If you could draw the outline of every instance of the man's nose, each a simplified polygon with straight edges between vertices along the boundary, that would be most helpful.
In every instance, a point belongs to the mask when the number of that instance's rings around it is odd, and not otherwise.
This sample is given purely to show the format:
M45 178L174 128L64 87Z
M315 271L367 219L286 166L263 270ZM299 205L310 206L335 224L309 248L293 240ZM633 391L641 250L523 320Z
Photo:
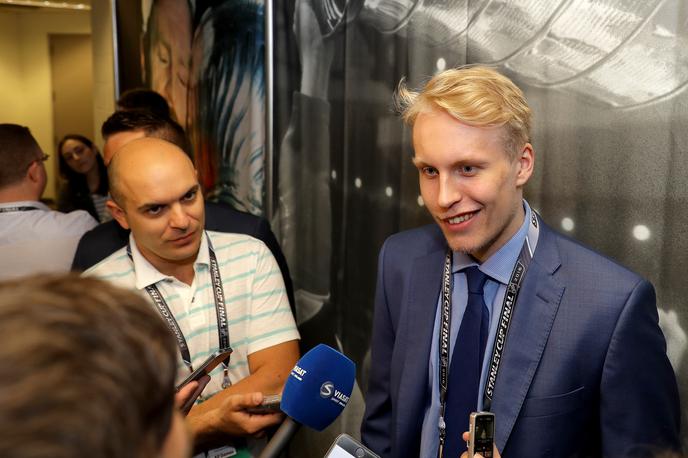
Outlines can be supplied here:
M451 175L447 174L441 174L438 178L439 183L438 184L439 188L438 193L438 204L443 208L448 208L462 199L462 192L459 185Z
M184 230L188 228L190 219L184 208L180 204L176 204L171 206L170 213L170 226L176 229L180 229Z

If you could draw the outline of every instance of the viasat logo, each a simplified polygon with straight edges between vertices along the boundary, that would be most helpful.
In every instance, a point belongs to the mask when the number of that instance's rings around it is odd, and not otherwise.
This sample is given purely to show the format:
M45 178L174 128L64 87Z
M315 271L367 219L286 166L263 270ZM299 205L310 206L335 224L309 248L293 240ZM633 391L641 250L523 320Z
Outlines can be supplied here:
M307 371L297 365L296 364L292 370L290 375L300 381L303 381L303 377L306 375Z
M329 398L333 395L334 391L334 385L331 381L326 381L321 385L320 392L320 396L323 398Z

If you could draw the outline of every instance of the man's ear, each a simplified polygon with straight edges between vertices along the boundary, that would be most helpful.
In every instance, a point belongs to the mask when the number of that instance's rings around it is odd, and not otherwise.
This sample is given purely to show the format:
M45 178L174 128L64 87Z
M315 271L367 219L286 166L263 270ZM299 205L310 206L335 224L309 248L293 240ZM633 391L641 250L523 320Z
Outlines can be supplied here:
M26 177L33 183L40 183L43 172L40 170L43 166L40 161L37 160L32 162L27 170Z
M518 170L516 181L517 186L524 186L530 178L534 169L534 161L535 159L533 147L530 143L526 143L523 147L517 158Z
M126 214L122 208L113 200L109 199L106 203L106 207L114 219L125 229L130 229L126 216Z

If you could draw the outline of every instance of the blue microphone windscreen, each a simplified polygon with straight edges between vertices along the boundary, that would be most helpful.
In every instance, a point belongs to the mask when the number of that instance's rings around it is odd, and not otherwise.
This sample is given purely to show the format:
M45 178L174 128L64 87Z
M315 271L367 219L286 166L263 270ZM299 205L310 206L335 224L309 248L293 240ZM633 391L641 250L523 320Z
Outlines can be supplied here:
M347 357L328 346L323 344L319 344L303 356L292 370L286 382L282 395L281 410L296 421L320 432L334 421L343 410L351 395L355 378L355 364Z

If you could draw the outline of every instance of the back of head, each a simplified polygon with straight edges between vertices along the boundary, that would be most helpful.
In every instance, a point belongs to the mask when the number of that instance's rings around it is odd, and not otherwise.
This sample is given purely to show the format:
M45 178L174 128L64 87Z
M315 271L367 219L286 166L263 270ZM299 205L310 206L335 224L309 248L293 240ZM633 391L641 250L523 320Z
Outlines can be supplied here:
M460 122L476 127L493 127L504 126L506 130L505 147L509 153L516 154L523 145L530 141L531 118L532 114L523 93L510 79L493 69L482 66L468 66L460 68L447 70L439 73L429 80L420 91L415 92L408 89L402 79L396 95L396 105L403 118L408 124L413 125L418 114L438 109L444 110Z
M170 118L170 111L169 106L166 100L162 95L155 91L147 88L135 88L124 92L117 101L117 109L125 111L136 110L141 110L148 111L159 117L166 118Z
M174 144L191 156L191 147L183 128L176 122L169 117L158 115L150 111L144 110L124 110L115 112L102 124L101 133L106 142L109 136L119 133L125 132L140 131L144 132L145 136L162 139Z
M20 458L49 457L57 458L94 457L122 458L155 456L169 430L173 411L174 381L176 367L174 339L156 312L137 294L117 288L100 280L69 275L46 275L0 284L0 333L3 337L0 356L0 456Z
M0 188L12 185L22 180L32 162L42 157L42 150L27 127L21 126L14 124L0 124Z

